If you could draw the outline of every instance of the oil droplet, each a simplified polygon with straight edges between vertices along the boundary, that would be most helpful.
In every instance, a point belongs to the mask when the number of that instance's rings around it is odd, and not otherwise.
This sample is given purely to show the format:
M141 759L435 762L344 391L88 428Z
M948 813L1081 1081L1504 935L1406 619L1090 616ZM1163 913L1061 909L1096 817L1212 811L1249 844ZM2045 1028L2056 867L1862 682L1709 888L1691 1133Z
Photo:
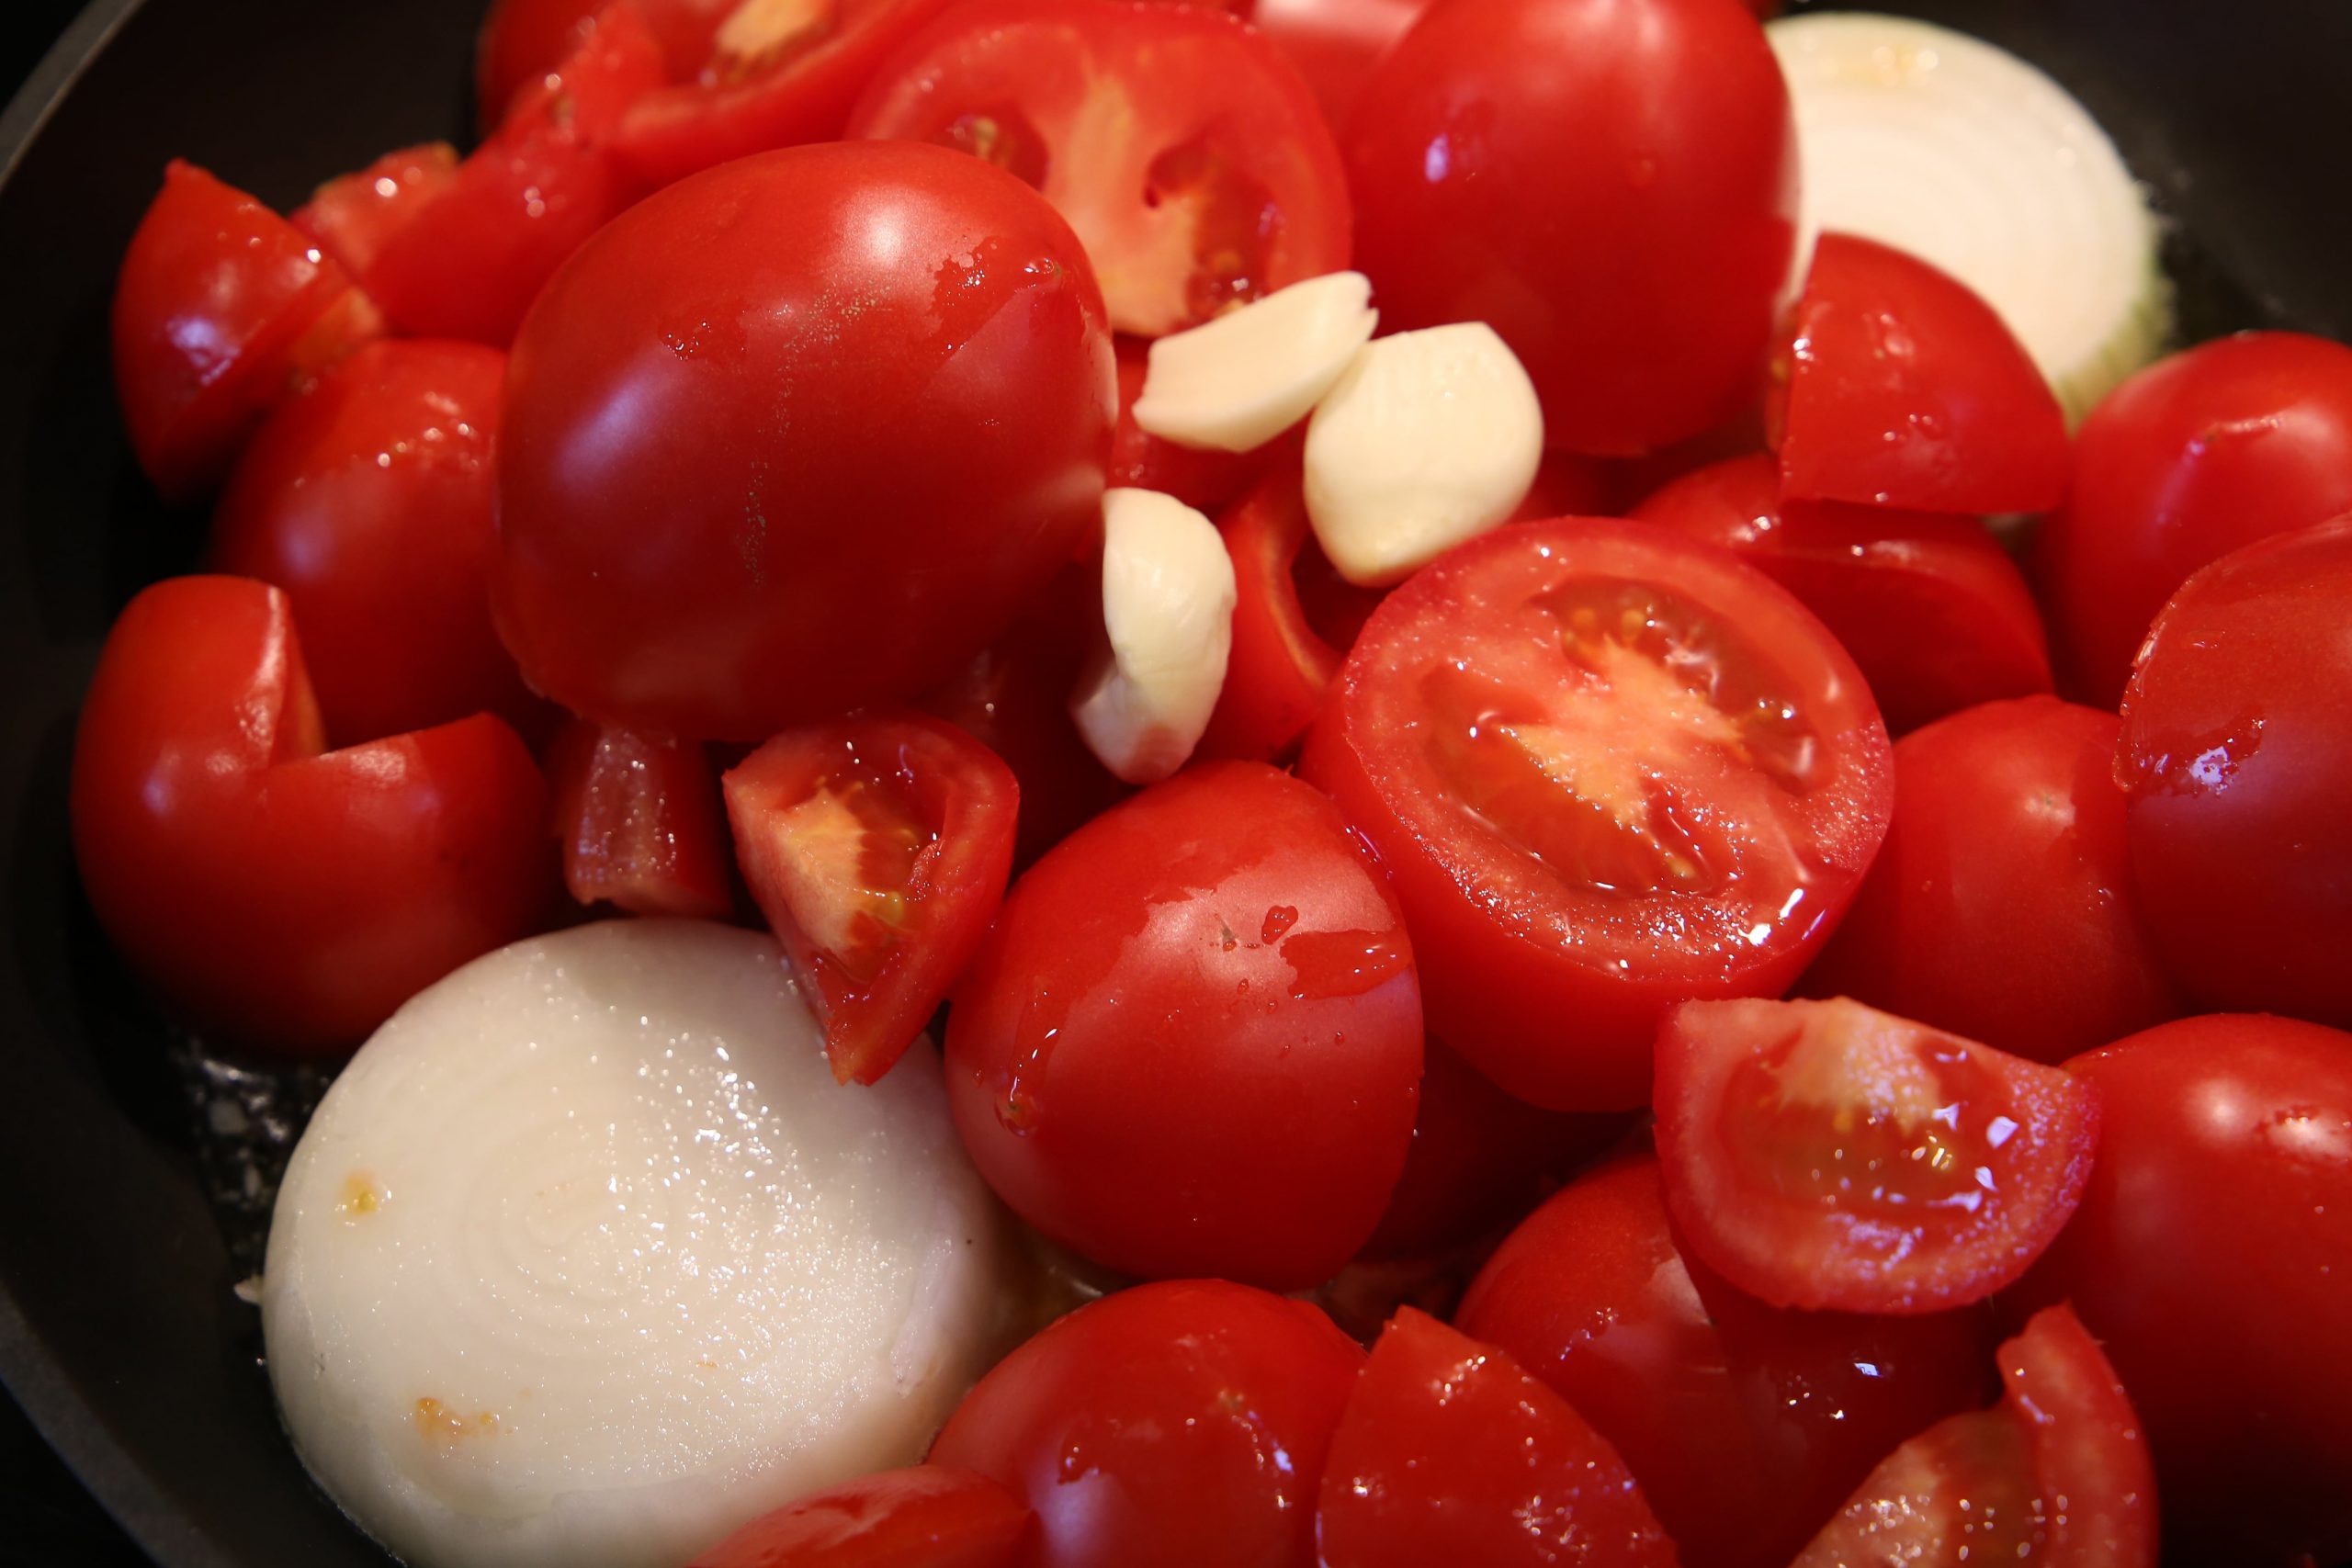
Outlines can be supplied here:
M1261 925L1261 941L1269 946L1277 942L1296 924L1299 918L1299 909L1290 906L1274 906L1267 910Z
M1361 930L1309 931L1293 935L1280 944L1279 954L1293 970L1291 995L1296 999L1325 999L1358 995L1372 990L1402 971L1409 960L1393 934Z
M2247 711L2219 729L2194 734L2180 732L2160 735L2130 749L2130 775L2122 782L2134 794L2192 796L2219 793L2233 784L2238 773L2259 750L2265 728L2265 718Z
M355 1171L347 1176L336 1206L337 1212L347 1219L353 1219L375 1213L379 1209L386 1194L379 1190L372 1177L364 1172Z
M1040 1115L1038 1100L1060 1032L1064 1014L1048 991L1040 989L1024 1003L1016 1031L1005 1092L995 1111L1001 1124L1017 1135L1025 1136L1035 1130Z

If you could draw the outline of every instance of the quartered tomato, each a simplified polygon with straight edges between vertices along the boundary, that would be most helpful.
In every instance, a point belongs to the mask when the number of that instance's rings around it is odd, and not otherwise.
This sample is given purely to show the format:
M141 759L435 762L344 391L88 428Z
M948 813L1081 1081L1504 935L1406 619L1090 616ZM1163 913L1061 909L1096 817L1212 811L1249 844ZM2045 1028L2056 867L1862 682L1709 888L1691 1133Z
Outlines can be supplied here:
M1003 895L1012 856L1019 787L1004 764L961 728L924 715L881 713L781 733L725 775L723 787L739 860L754 898L786 949L824 1025L828 1055L837 1079L873 1083L889 1069L920 1032L977 948Z
M1668 1203L1683 1237L1713 1268L1757 1298L1781 1307L1884 1313L1928 1313L1982 1300L2020 1277L2072 1215L2090 1173L2098 1120L2092 1096L2064 1072L1842 999L1825 1001L1739 1000L1688 1003L1668 1018L1657 1041L1657 1145Z
M1001 1486L972 1472L924 1464L862 1477L801 1499L755 1520L695 1557L688 1568L1012 1568L1032 1513Z
M1284 443L1241 454L1182 446L1144 432L1133 420L1132 411L1144 388L1148 369L1148 344L1131 336L1116 339L1120 418L1114 440L1108 479L1110 487L1145 489L1168 494L1213 517L1248 491L1260 474L1283 459L1296 467L1296 450Z
M73 837L84 885L102 923L138 971L191 1023L228 1043L305 1054L355 1046L409 997L466 961L530 932L547 908L551 883L542 780L526 747L503 721L485 716L329 752L286 594L249 579L198 577L166 580L134 598L111 629L81 714L72 782Z
M1838 503L1781 501L1777 464L1758 454L1712 465L1672 483L1635 507L1631 516L1733 551L1789 590L1829 628L1860 668L1890 730L1899 734L1974 704L2051 690L2052 675L2039 611L2017 566L1976 518Z
M2064 413L2040 369L1993 308L1966 286L1916 256L1857 236L1832 232L1820 235L1789 337L1775 363L1767 428L1780 455L1783 497L1963 513L2041 512L2058 503L2067 491L2070 459Z
M1308 620L1295 571L1303 551L1312 548L1300 477L1294 465L1272 474L1219 522L1219 530L1235 570L1236 597L1226 680L1196 755L1279 761L1293 750L1317 715L1342 661L1343 653L1324 639Z
M569 893L582 906L607 905L631 914L722 919L734 909L727 830L717 778L703 747L574 718L550 742L545 763L551 789L551 819Z
M1511 1093L1554 1109L1624 1110L1648 1100L1651 1038L1665 1009L1690 998L1777 994L1792 982L1849 901L1882 838L1892 804L1886 736L1861 676L1816 619L1761 574L1715 551L1628 525L1570 519L1501 528L1453 551L1391 594L1368 622L1310 739L1301 765L1376 850L1413 927L1432 1030Z
M853 116L846 135L930 141L961 148L1035 185L1069 221L1087 249L1116 330L1154 337L1202 322L1224 308L1349 265L1351 224L1347 186L1334 141L1295 72L1270 45L1227 14L1183 5L1102 4L1101 0L984 0L960 7L916 38L878 73Z
M494 0L483 23L476 46L476 109L478 125L486 129L500 124L521 91L558 67L576 47L581 33L606 0ZM692 81L711 55L714 36L731 12L761 0L629 0L660 46L667 77L674 81Z
M1429 1568L1439 1563L1502 1568L1557 1564L1599 1568L1677 1568L1674 1549L1616 1451L1563 1399L1522 1371L1509 1356L1407 1306L1389 1323L1358 1377L1332 1438L1316 1515L1320 1568Z
M342 175L320 186L310 201L291 214L288 221L310 237L352 277L364 277L390 240L452 184L458 163L456 150L445 141L390 152L362 170Z

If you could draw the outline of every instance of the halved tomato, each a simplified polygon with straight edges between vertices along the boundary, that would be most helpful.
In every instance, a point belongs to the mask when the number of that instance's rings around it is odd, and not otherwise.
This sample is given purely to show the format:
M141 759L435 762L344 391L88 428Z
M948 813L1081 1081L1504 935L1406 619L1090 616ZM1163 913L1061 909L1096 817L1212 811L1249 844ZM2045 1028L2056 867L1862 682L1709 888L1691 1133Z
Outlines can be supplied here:
M2098 1132L2093 1095L2069 1074L1850 1002L1747 1000L1689 1003L1668 1017L1657 1044L1657 1143L1670 1210L1690 1246L1734 1283L1776 1306L1860 1312L1929 1313L1982 1300L2018 1278L2065 1225L2088 1179Z
M740 863L755 901L783 943L824 1025L828 1055L838 1080L873 1083L888 1071L920 1032L977 947L1005 892L1012 853L1019 788L1005 764L962 729L915 713L883 713L785 731L725 775L722 787Z
M996 1482L973 1472L938 1465L923 1465L861 1477L806 1497L762 1517L696 1556L688 1568L1011 1568L1033 1517L1030 1509Z
M1398 588L1371 617L1308 740L1302 766L1374 846L1393 880L1420 954L1430 1028L1514 1095L1554 1109L1624 1110L1648 1101L1651 1041L1664 1010L1690 998L1778 994L1792 981L1853 895L1891 816L1891 749L1867 686L1847 654L1811 615L1769 579L1723 554L1623 523L1566 518L1499 529L1454 550Z
M386 244L453 181L458 164L458 153L448 142L437 141L390 152L361 170L338 176L319 186L310 201L291 214L288 220L354 276L365 276Z
M603 903L633 914L724 919L734 908L727 835L716 777L703 747L575 717L557 734L545 761L552 798L552 828L560 849L567 890L583 907Z
M1297 72L1250 28L1221 11L1186 6L1102 4L1100 0L986 0L962 6L915 39L875 77L844 135L933 141L977 154L1033 184L1065 215L1087 249L1116 330L1154 337L1197 324L1227 307L1350 264L1351 207L1339 150Z

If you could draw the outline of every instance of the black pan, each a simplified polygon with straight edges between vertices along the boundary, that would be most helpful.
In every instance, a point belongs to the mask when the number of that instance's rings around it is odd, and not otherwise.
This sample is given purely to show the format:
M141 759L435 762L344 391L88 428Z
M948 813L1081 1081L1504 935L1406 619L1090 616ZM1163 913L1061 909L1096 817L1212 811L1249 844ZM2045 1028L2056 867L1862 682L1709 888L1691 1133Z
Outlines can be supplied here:
M236 1169L205 1162L187 1109L187 1057L115 960L81 898L66 841L65 787L74 711L108 620L140 585L195 562L203 518L161 509L134 468L110 400L104 323L115 265L170 155L186 155L285 209L320 180L396 145L465 133L469 49L480 0L97 0L0 118L0 848L6 947L0 956L0 1376L54 1445L139 1542L169 1568L349 1568L385 1562L311 1486L279 1432L256 1360L256 1316L231 1290L249 1268L253 1230L233 1218ZM1984 34L2041 62L2086 99L2178 223L2174 246L2188 336L2276 323L2352 338L2352 4L2340 0L1961 0L1895 5Z

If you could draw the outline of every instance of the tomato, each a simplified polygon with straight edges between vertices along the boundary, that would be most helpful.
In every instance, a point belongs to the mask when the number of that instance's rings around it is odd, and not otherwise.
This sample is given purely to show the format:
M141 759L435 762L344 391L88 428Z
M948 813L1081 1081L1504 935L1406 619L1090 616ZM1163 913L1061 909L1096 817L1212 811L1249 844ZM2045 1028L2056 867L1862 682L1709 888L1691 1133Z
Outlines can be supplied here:
M2000 1407L1952 1416L1903 1445L1865 1481L1844 1509L1798 1557L1793 1568L1846 1568L1863 1563L2036 1562L2054 1568L2155 1568L2157 1499L2149 1458L2131 1402L2097 1345L2063 1304L2035 1317L1998 1352L2007 1394Z
M2344 634L2346 606L2352 602L2352 514L2335 522L2246 546L2192 577L2158 617L2125 695L2117 772L2129 795L2128 830L2140 907L2172 976L2191 997L2210 1006L2281 1012L2352 1025L2352 818L2342 809L2342 781L2352 774L2352 644Z
M1676 1568L1676 1552L1617 1453L1567 1403L1523 1371L1510 1357L1407 1306L1391 1321L1359 1375L1330 1445L1317 1515L1320 1568L1426 1568L1432 1564L1590 1564L1594 1568Z
M1686 476L1643 502L1630 515L1733 551L1774 579L1815 614L1854 658L1892 731L1899 734L1977 703L2051 690L2052 675L2039 612L2016 565L1977 519L1830 502L1781 502L1776 464L1758 454L1717 464Z
M1295 570L1311 537L1300 476L1294 466L1272 473L1219 523L1219 529L1235 570L1236 598L1226 680L1195 755L1278 761L1289 755L1317 713L1342 661L1342 653L1319 636L1306 615Z
M114 382L130 439L142 468L169 502L198 500L224 476L251 430L271 407L379 327L372 309L341 268L301 233L262 204L191 164L175 159L126 251L112 302L110 328Z
M480 126L498 126L522 90L558 67L573 50L585 25L602 7L605 0L494 0L478 38L476 54L476 113ZM666 76L673 81L692 80L711 54L715 36L730 13L741 7L744 0L630 0L659 47Z
M1690 1247L1736 1285L1774 1306L1879 1313L1930 1313L1983 1300L2020 1276L2073 1213L2090 1171L2098 1126L2093 1098L2065 1073L1849 1001L1743 1000L1688 1003L1668 1018L1657 1045L1657 1145L1668 1206Z
M1148 434L1133 422L1132 408L1143 390L1148 368L1148 344L1141 340L1123 335L1116 340L1119 400L1119 418L1110 459L1109 482L1113 488L1137 488L1168 493L1205 513L1215 515L1247 491L1259 474L1284 456L1295 468L1296 457L1282 445L1241 454L1183 447Z
M1473 320L1490 323L1528 367L1542 398L1550 445L1598 455L1635 455L1708 429L1758 395L1770 346L1777 297L1791 265L1797 185L1793 131L1785 84L1759 27L1733 0L1443 0L1389 52L1366 87L1343 140L1357 216L1357 265L1372 277L1385 331Z
M781 733L725 775L723 786L738 856L753 897L781 942L823 1023L829 1059L839 1081L876 1082L912 1043L977 948L1004 893L1012 854L1019 789L1009 768L963 729L927 716L885 712Z
M1432 0L1257 0L1246 15L1262 34L1297 68L1333 128L1344 128L1382 58L1429 8Z
M549 728L546 706L527 692L492 625L486 597L487 565L494 548L492 447L497 436L504 355L477 344L388 340L366 345L326 373L315 389L282 405L258 431L232 475L213 515L212 565L222 572L260 579L285 590L305 635L309 669L329 737L343 742L371 739L490 710L533 735Z
M1431 1029L1509 1091L1549 1109L1624 1110L1648 1101L1651 1036L1664 1010L1688 998L1778 994L1792 982L1849 901L1883 835L1892 804L1886 736L1860 673L1815 619L1762 575L1721 554L1629 525L1573 518L1498 529L1455 549L1398 588L1372 615L1307 742L1303 774L1330 794L1383 861L1415 933Z
M1350 204L1337 149L1296 72L1250 28L1220 11L1184 6L1100 4L1100 0L982 0L960 7L916 38L878 73L850 120L846 135L929 141L960 148L1031 182L1069 220L1091 256L1115 328L1149 337L1198 324L1226 307L1350 265Z
M362 280L398 329L411 334L469 338L504 348L545 282L580 244L631 203L640 192L606 146L625 108L663 80L660 48L627 0L601 9L571 54L551 73L522 93L494 134L462 164L445 189L389 239Z
M292 213L288 220L353 276L365 276L386 244L426 206L448 189L458 167L458 156L452 145L442 141L388 152L360 171L339 176L318 187L310 202Z
M1788 339L1775 366L1766 425L1780 457L1783 499L1841 502L1934 512L1973 513L2046 511L2064 498L2071 459L2063 412L2038 367L1993 308L1962 283L1913 255L1860 237L1832 232L1819 237Z
M2050 517L2037 540L2037 565L2072 687L2097 706L2116 704L2152 620L2193 571L2241 546L2352 511L2352 347L2293 333L2253 333L2209 343L2161 361L2126 381L2092 412L2076 435L2072 490L2066 504Z
M1371 1235L1407 1156L1421 1067L1422 1029L1411 948L1392 896L1328 801L1300 782L1260 763L1202 764L1120 805L1080 829L1021 877L954 998L945 1052L951 1111L974 1163L1009 1206L1048 1236L1102 1265L1144 1278L1212 1274L1283 1289L1306 1286L1329 1276Z
M1036 1513L1039 1535L1020 1559L1023 1568L1309 1568L1314 1562L1313 1505L1330 1436L1365 1357L1317 1308L1225 1281L1183 1281L1134 1287L1084 1306L1038 1333L982 1379L954 1413L932 1450L933 1462L972 1469L1002 1483Z
M1474 1281L1454 1322L1466 1334L1501 1348L1572 1404L1619 1451L1691 1568L1784 1568L1792 1555L1891 1448L1939 1418L1977 1404L1984 1395L1984 1320L1973 1311L1901 1318L1774 1310L1733 1288L1675 1244L1654 1159L1645 1155L1612 1163L1565 1187L1507 1239Z
M937 1465L925 1465L858 1478L788 1505L752 1522L695 1557L688 1568L1012 1568L1032 1515L998 1483L978 1474Z
M1100 526L1100 495L1114 412L1111 339L1076 238L1035 193L976 160L914 145L857 144L797 149L741 162L654 196L607 227L554 279L515 341L499 461L503 545L491 578L500 628L534 686L592 717L683 736L758 741L783 727L921 693L979 653Z
M729 841L716 778L703 748L573 718L553 739L545 762L552 794L551 822L562 857L565 884L573 900L583 906L605 904L628 913L719 919L732 913L735 902L729 864Z
M2143 1417L2161 1483L2168 1546L2182 1561L2280 1565L2304 1551L2327 1563L2352 1554L2352 1343L2343 1328L2352 1318L2352 1035L2280 1018L2221 1016L2173 1021L2073 1060L2067 1069L2095 1090L2103 1114L2101 1153L2076 1217L2015 1294L2019 1308L2068 1299L2106 1348Z
M228 1043L303 1055L356 1045L402 1001L460 964L532 931L546 907L549 883L542 783L526 748L503 722L487 716L327 752L287 595L256 581L223 577L168 579L135 597L112 627L81 712L71 787L73 839L85 888L102 923L129 961L189 1023Z
M2037 1061L2055 1062L2177 1015L2181 1010L2135 906L2125 831L2125 798L2113 775L2119 721L2111 715L2040 696L1973 707L1915 732L1894 744L1894 811L1885 841L1847 917L1801 984L1811 996L1843 995Z

